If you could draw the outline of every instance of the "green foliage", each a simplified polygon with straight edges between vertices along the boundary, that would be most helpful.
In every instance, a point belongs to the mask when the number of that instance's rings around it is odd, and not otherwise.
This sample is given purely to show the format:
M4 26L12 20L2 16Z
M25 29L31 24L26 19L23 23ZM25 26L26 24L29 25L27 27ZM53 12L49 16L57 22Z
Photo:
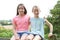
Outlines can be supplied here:
M0 20L0 24L3 25L12 25L12 24L11 20Z
M45 36L44 34L45 39L48 39L49 29L49 28L45 23L44 27L45 25L44 30Z
M49 33L49 28L45 23L44 32L45 34Z
M11 37L13 34L12 30L8 30L3 28L0 28L0 37L7 38L11 38Z
M60 1L58 1L54 8L50 10L50 12L52 15L52 17L48 17L47 19L53 24L54 29L53 33L56 33L58 36L59 38L60 36L59 37L60 31Z
M45 34L44 38L45 36L45 39L48 39L48 34Z

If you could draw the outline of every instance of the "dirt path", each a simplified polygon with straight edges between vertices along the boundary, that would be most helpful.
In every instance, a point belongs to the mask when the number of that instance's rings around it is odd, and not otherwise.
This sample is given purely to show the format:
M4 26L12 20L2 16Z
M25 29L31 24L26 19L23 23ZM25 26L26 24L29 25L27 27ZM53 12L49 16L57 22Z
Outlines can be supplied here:
M11 25L2 26L6 29L12 29L14 27Z

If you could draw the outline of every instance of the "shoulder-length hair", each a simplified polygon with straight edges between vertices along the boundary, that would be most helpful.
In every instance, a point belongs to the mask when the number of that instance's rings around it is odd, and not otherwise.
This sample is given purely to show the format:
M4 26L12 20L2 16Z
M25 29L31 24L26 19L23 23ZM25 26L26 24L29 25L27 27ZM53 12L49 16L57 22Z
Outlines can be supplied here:
M19 4L17 7L17 14L15 15L19 15L18 8L19 10L19 6L23 6L24 8L24 14L27 14L27 11L24 5L23 4Z

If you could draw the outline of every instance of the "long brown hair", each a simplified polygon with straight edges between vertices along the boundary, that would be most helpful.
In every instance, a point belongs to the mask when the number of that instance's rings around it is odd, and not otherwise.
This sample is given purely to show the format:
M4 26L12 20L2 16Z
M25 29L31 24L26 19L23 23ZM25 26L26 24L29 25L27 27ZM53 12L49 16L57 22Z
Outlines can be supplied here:
M17 7L17 14L15 15L19 15L18 10L20 5L21 7L23 5L25 12L24 10L24 14L27 14L27 11L24 5L23 4L19 4Z

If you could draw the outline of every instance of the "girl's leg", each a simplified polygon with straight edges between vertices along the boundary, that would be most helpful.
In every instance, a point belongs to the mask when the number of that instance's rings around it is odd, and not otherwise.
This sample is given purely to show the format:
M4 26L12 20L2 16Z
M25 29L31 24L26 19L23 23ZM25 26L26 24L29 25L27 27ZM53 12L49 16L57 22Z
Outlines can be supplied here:
M14 34L10 40L16 40ZM19 38L18 40L20 40Z
M34 36L33 34L30 34L27 36L27 40L33 40Z
M41 40L42 38L38 35L36 35L33 40Z
M15 39L14 35L13 35L10 40L15 40Z
M21 36L21 40L26 40L28 35L29 34L24 34Z

